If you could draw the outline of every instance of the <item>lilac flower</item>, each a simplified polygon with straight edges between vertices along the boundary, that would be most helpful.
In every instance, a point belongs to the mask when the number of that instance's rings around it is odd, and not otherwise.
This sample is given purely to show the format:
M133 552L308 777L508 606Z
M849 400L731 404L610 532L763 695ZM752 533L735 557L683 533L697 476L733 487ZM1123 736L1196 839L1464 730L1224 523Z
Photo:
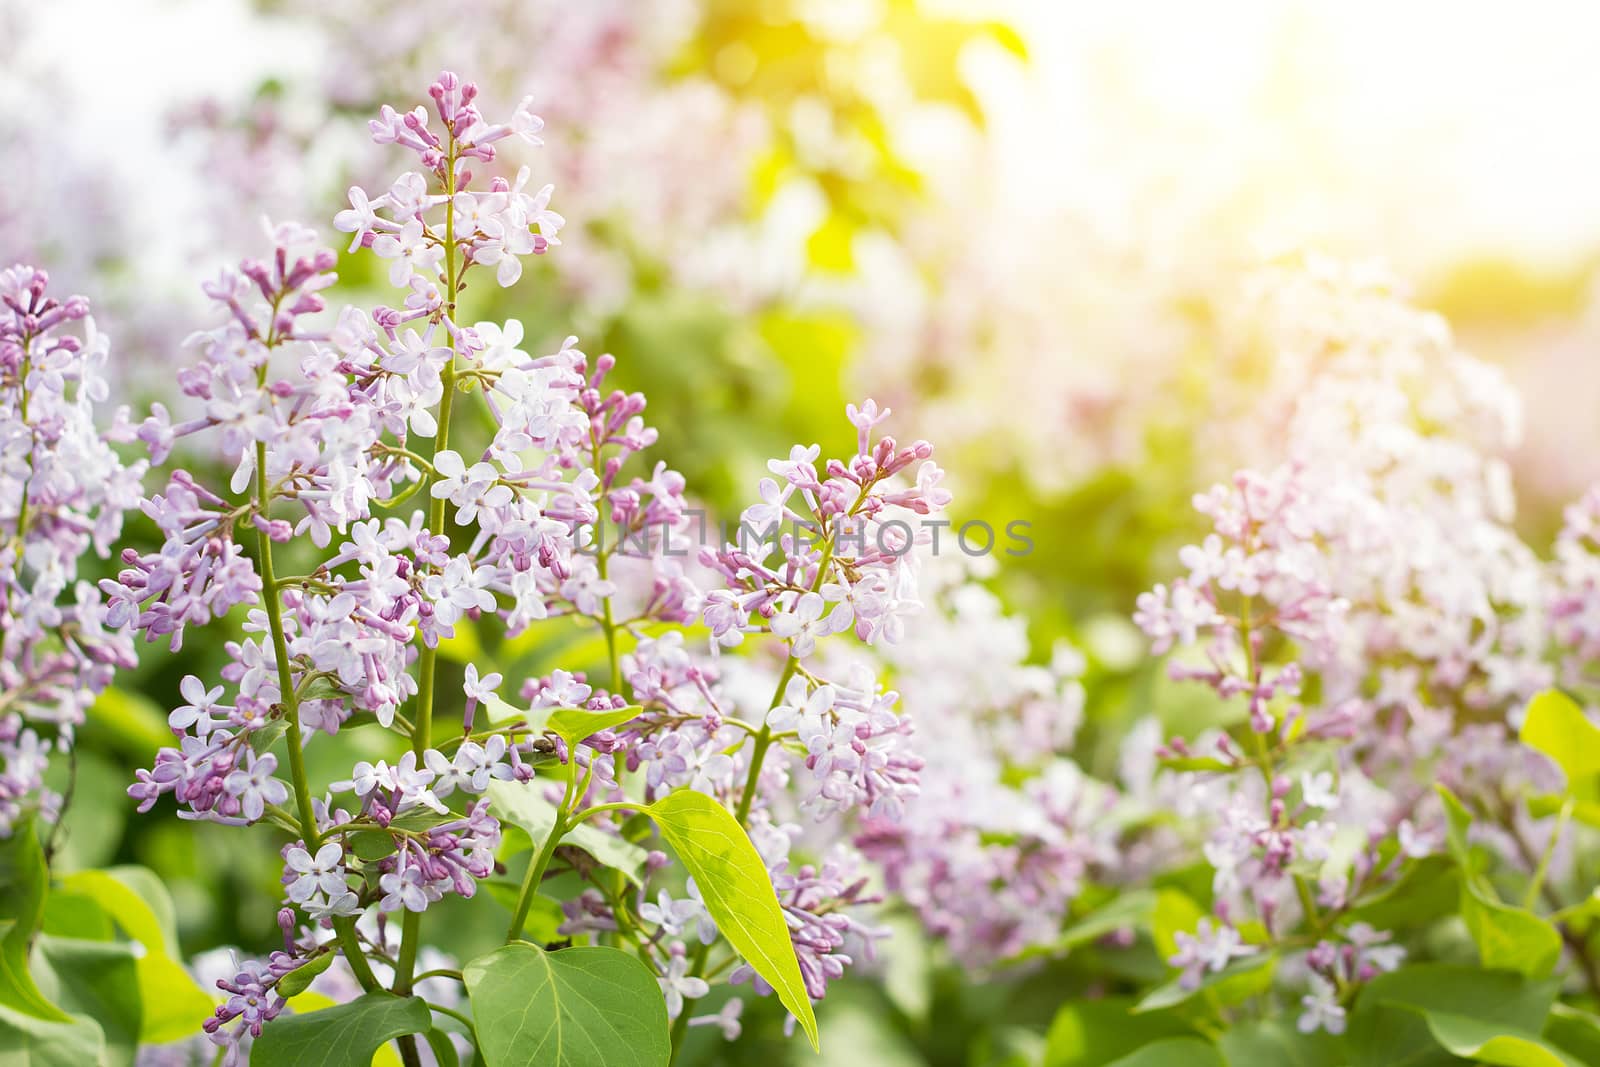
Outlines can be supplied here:
M243 766L230 772L223 783L228 794L238 799L244 819L253 822L259 820L264 813L265 806L281 804L288 798L288 790L284 783L271 776L277 767L277 758L271 753L256 754L248 752Z
M1166 962L1183 970L1180 982L1187 989L1198 988L1205 971L1221 972L1235 959L1251 955L1258 951L1255 947L1244 943L1238 931L1231 926L1222 923L1214 924L1211 919L1202 917L1194 934L1179 932L1173 936L1179 951Z
M1300 998L1303 1010L1297 1021L1297 1029L1302 1033L1313 1033L1320 1029L1336 1035L1344 1032L1346 1025L1346 1008L1339 1003L1337 990L1333 983L1314 973L1311 977L1311 992Z
M742 1033L741 1017L744 1001L736 997L727 1001L716 1014L693 1017L688 1020L688 1026L717 1026L726 1041L736 1041Z
M337 841L329 841L321 846L314 856L303 847L293 846L285 852L286 880L292 877L287 883L286 894L291 901L303 904L319 893L331 899L343 896L347 891L343 861L344 847Z
M674 900L665 888L660 890L656 902L643 902L637 910L640 918L659 927L662 933L669 938L681 938L693 925L696 935L702 944L711 945L717 937L717 928L702 900L692 877L687 882L687 896Z
M666 1004L669 1019L676 1019L682 1012L686 1000L695 1000L709 993L709 984L699 977L689 974L689 965L683 944L674 941L670 947L669 960L665 971L658 979Z

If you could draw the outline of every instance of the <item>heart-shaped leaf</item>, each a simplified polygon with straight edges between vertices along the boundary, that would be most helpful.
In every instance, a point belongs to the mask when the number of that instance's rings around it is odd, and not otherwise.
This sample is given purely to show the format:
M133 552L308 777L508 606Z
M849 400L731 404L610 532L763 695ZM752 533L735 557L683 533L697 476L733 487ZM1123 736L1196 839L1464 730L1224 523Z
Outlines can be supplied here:
M737 819L715 799L686 788L657 801L647 809L665 839L695 879L701 897L723 936L749 965L775 990L784 1006L798 1019L815 1049L818 1045L818 1033L812 1006L805 987L785 918L764 862Z
M473 961L463 969L483 1059L492 1067L666 1067L671 1058L671 1043L665 1006L655 975L638 959L622 951L605 947L571 948L552 953L519 941Z
M388 1041L407 1034L424 1033L432 1027L432 1015L426 1003L418 997L402 997L380 992L370 993L344 1004L303 1014L283 1015L268 1024L251 1048L251 1067L368 1067L375 1053Z

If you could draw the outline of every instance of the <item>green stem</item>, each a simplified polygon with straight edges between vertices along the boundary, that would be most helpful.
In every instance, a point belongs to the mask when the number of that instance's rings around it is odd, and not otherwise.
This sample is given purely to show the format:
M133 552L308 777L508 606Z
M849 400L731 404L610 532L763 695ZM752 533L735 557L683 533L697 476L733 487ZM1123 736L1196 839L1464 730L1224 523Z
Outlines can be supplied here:
M1572 815L1574 807L1574 799L1569 794L1560 810L1557 822L1543 851L1524 896L1522 906L1531 910L1539 898L1555 851Z
M300 831L307 849L314 853L322 841L317 827L303 756L303 738L299 720L298 700L293 682L280 601L280 587L275 576L271 538L258 526L258 551L264 598L280 687L280 700L287 725L286 736L289 765L300 823ZM347 961L363 990L370 992L381 988L365 958L352 917L338 917L333 922ZM269 504L265 443L256 443L256 507L263 520L268 516Z
M606 642L610 672L610 688L612 693L621 694L622 684L616 634L616 626L610 596L602 600L602 628ZM601 453L602 444L592 424L590 429L592 468L596 476L604 482L604 472ZM608 570L609 562L602 530L602 538L596 553L596 566L599 579L603 583L608 580ZM605 522L602 514L600 522Z
M575 824L571 817L571 808L575 805L577 785L575 756L570 750L565 768L566 786L551 829L536 858L531 862L521 885L506 939L507 943L520 938L532 902L555 850L564 836Z
M615 802L596 805L583 810L571 816L567 821L569 829L596 815L609 812L620 812L625 811L638 812L643 810L643 805L635 802Z
M508 943L521 938L533 897L536 893L555 850L568 828L564 815L559 814L538 855L530 864L519 889L519 894L506 937Z
M347 961L364 992L373 992L382 988L366 960L355 926L355 916L340 916L333 919L333 924Z
M271 539L264 528L257 526L258 550L265 605L273 645L280 692L280 701L285 719L289 766L304 840L309 851L314 852L322 840L315 819L303 755L303 741L277 583L275 579ZM266 469L266 445L257 441L255 449L257 508L262 520L267 519L269 504Z

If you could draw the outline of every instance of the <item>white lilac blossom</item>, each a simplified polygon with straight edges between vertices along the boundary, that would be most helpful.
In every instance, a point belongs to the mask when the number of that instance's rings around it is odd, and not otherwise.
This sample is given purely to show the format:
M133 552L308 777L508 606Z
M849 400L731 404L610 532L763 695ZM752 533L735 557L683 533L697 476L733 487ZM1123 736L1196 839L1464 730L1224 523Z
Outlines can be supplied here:
M19 264L0 271L0 838L9 837L16 822L32 811L51 816L59 801L42 784L51 754L68 751L91 703L111 682L116 670L136 665L131 637L109 626L106 600L90 581L79 577L80 560L92 553L105 557L121 534L124 513L138 506L145 460L125 464L111 443L115 427L96 424L96 408L107 400L108 339L96 329L85 298L50 296L46 272Z
M856 431L856 453L820 464L816 445L769 465L786 487L764 485L752 514L783 529L767 541L702 548L697 561L667 549L692 537L685 480L662 462L628 475L629 461L657 442L641 395L605 388L613 357L588 358L572 339L544 357L523 351L521 324L459 322L456 303L467 275L514 283L521 258L554 248L561 221L526 172L473 184L507 143L537 144L540 126L523 103L510 123L489 123L477 110L477 87L446 71L429 87L434 111L385 109L369 124L374 141L413 152L419 164L376 194L357 186L334 225L386 263L401 306L327 308L335 255L298 224L269 225L270 255L222 272L205 287L219 321L190 338L200 360L177 375L197 413L176 423L159 407L135 431L161 460L178 440L208 441L233 477L220 487L179 468L143 507L162 537L158 549L125 552L119 577L102 582L109 622L178 649L190 631L231 616L243 623L218 678L186 677L168 722L176 738L127 791L148 812L170 793L183 818L284 829L284 923L322 931L314 949L297 941L267 965L241 968L208 1031L232 1058L282 1007L275 981L315 952L337 951L362 989L378 989L385 959L369 957L371 916L402 929L389 988L410 990L426 911L447 896L470 898L495 870L504 837L492 800L498 784L542 795L560 815L527 868L507 939L518 939L541 879L556 863L592 883L566 906L568 930L604 933L656 970L670 1011L686 1025L713 972L773 991L730 953L697 890L651 856L655 892L632 901L560 839L581 821L590 833L621 835L625 812L684 788L716 797L750 830L782 903L807 993L815 1000L878 936L861 915L875 901L850 849L836 848L815 861L790 852L796 811L838 827L857 813L890 824L919 789L909 721L864 661L833 672L836 641L888 646L917 612L918 524L950 501L926 441L902 445L875 432L889 413L869 400L845 412ZM460 732L434 733L440 645L466 626L501 625L508 636L558 617L596 628L606 639L608 677L554 671L516 686L525 711L501 698L502 673L467 664ZM370 723L395 734L398 750L313 789L302 754L323 735ZM611 725L579 739L544 727L553 713L606 712ZM720 656L732 633L777 656ZM274 552L292 542L302 573L280 573ZM702 618L712 625L713 641L685 641ZM737 1007L718 1026L737 1033Z

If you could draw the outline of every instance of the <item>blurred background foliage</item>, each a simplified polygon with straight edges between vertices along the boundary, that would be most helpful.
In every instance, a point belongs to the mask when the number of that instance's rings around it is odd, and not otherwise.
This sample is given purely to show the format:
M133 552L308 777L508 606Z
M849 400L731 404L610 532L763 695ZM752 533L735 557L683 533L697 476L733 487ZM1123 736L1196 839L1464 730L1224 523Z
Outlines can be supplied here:
M1092 15L1064 5L768 0L465 1L454 5L264 0L255 9L146 0L107 17L76 61L55 44L82 2L0 30L5 133L22 170L0 198L0 253L37 256L92 300L123 361L129 400L155 397L195 316L195 283L217 263L258 251L256 215L328 220L352 181L385 183L391 161L364 144L364 119L382 102L408 107L440 65L482 82L491 115L530 91L550 125L532 166L568 220L561 246L508 291L479 287L467 295L479 319L522 319L532 349L577 333L585 351L617 355L616 383L648 395L657 449L715 514L737 514L771 457L800 442L845 449L844 402L872 394L896 407L895 433L933 438L958 490L955 521L1028 522L1032 553L998 559L991 581L1043 657L1063 638L1086 652L1089 705L1077 757L1104 774L1126 724L1156 709L1170 725L1211 715L1153 671L1127 619L1136 595L1170 571L1173 550L1198 529L1189 496L1245 459L1224 429L1246 422L1273 366L1234 319L1245 270L1265 253L1310 242L1393 261L1478 353L1504 366L1529 398L1529 443L1514 459L1528 537L1547 545L1562 503L1588 478L1600 379L1593 362L1600 208L1571 192L1597 154L1590 122L1533 145L1516 140L1530 113L1580 95L1595 79L1575 65L1582 34L1497 38L1496 24L1443 5L1395 16L1362 6L1274 5L1211 13L1144 4ZM82 730L66 823L63 869L132 862L158 870L176 898L184 950L273 948L280 865L234 831L168 818L134 818L124 790L133 767L150 766L183 675L216 673L222 648L199 643L175 652L153 647ZM901 915L877 965L835 987L822 1011L824 1062L878 1067L1034 1063L1057 1005L1109 973L1091 947L1062 962L989 974L961 974ZM467 658L491 661L511 680L601 661L595 635L552 623L502 647L475 630L447 645L447 694ZM698 1029L690 1061L712 1065L816 1061L753 1023L734 1045ZM65 194L96 204L105 187L150 191L155 222L115 210L67 233L42 206ZM357 727L310 751L314 780L381 754L379 734ZM465 958L495 942L502 918L452 901L440 906ZM40 113L83 139L74 150L34 154L25 103L58 94ZM129 38L147 46L120 112L83 89L113 78ZM370 257L341 256L349 300L390 299ZM156 164L126 145L140 115L160 122ZM1439 103L1480 123L1440 143ZM148 263L128 249L180 246L173 263ZM1538 6L1546 32L1576 7ZM105 60L98 83L62 72ZM1527 150L1495 181L1509 143ZM198 38L220 42L221 57L189 47Z

